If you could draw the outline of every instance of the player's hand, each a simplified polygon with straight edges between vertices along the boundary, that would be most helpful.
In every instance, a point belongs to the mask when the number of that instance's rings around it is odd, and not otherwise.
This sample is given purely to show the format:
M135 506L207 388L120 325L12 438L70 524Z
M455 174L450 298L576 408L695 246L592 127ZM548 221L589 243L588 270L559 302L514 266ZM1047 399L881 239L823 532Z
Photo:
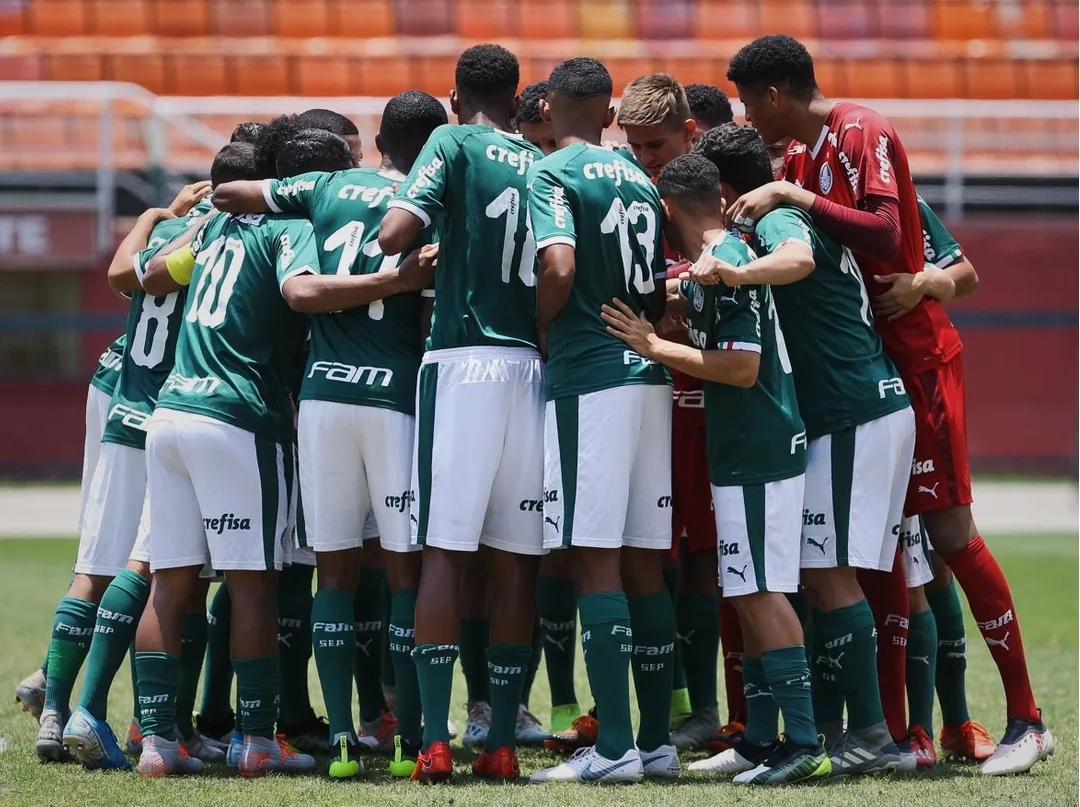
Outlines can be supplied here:
M183 187L169 206L169 210L177 217L185 216L194 205L210 193L212 189L210 180L203 180Z
M623 341L636 352L645 358L649 358L653 342L658 338L652 324L647 321L643 315L635 314L622 300L612 299L612 305L602 305L601 310L601 316L607 324L607 331Z
M745 232L753 232L755 226L765 215L786 202L787 191L792 187L789 182L775 181L761 186L741 196L726 208L729 225Z
M872 299L871 303L875 316L884 316L890 321L898 319L911 311L920 303L924 296L921 280L921 274L897 273L885 275L875 275L873 280L886 286L886 291Z
M147 219L153 224L162 221L172 219L177 217L171 210L164 208L149 208L142 213L140 217Z
M680 279L692 281L704 286L715 285L721 282L732 288L742 285L744 277L743 270L728 263L710 254L705 254L686 271L680 275Z
M437 262L438 244L430 244L422 247L402 261L398 268L398 278L403 292L419 291L430 287L433 281Z
M420 249L419 259L421 267L428 268L434 270L437 266L439 247L438 243L424 245Z
M601 145L605 148L612 150L620 150L626 148L626 144L618 141L610 140L603 140Z

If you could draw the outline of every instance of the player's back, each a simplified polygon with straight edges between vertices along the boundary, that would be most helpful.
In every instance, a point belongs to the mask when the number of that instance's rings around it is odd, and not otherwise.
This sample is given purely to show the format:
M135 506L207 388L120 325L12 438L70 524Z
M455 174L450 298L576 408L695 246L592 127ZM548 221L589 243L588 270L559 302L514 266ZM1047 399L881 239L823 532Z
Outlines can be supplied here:
M439 236L439 261L434 284L436 311L431 330L431 349L477 346L535 347L535 244L528 226L526 200L526 172L542 153L523 137L482 125L439 126L432 134L391 206L406 209L437 228Z

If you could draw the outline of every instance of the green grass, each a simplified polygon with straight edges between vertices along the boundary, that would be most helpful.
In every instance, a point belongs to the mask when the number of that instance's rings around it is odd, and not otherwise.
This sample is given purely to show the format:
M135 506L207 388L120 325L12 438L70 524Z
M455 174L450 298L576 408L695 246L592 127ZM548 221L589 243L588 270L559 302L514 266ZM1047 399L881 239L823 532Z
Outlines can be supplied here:
M469 755L458 747L458 779L452 786L428 788L388 779L383 762L373 757L365 781L340 785L316 777L245 780L217 765L207 776L185 780L143 781L134 775L83 772L75 766L39 765L33 753L34 725L13 704L0 709L0 735L7 739L7 750L0 754L0 805L53 805L77 803L100 805L264 805L278 807L295 804L468 805L528 805L532 807L561 807L566 803L617 805L713 805L726 800L752 805L890 805L894 804L1035 805L1077 805L1078 619L1077 536L1000 536L991 542L1012 583L1038 700L1058 739L1057 755L1026 776L1003 779L979 779L971 766L947 764L911 777L867 780L762 792L686 777L672 784L613 789L577 787L480 784L467 775ZM3 592L2 652L0 656L0 685L6 693L42 659L54 608L67 583L76 545L73 541L0 541L0 588ZM981 643L975 637L969 644L969 695L972 715L986 724L995 738L1003 731L1003 699L995 668ZM131 708L130 681L125 663L113 689L109 710L120 737ZM546 680L541 672L533 696L533 710L545 721L549 707ZM550 763L550 758L536 752L524 752L520 761L526 773ZM457 704L452 718L464 727L464 683L459 677L455 684ZM580 698L588 693L583 667L578 674ZM318 685L312 676L311 695L318 701Z

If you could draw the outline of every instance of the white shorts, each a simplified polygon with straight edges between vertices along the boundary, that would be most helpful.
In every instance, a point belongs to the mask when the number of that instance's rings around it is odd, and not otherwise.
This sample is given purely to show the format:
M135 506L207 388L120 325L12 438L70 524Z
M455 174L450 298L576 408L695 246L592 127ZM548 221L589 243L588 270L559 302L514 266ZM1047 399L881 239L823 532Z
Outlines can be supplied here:
M146 446L151 516L150 554L152 570L203 565L208 560L217 571L242 570L280 570L290 533L287 524L289 499L281 445L229 424L200 415L158 408L149 422Z
M717 528L719 580L725 599L760 592L795 593L799 588L800 554L805 475L755 485L711 487Z
M123 569L135 544L147 488L147 459L144 451L124 445L108 442L100 444L100 450L87 499L76 564L74 568L75 573L113 577Z
M300 405L298 425L300 481L303 499L304 539L302 546L309 546L317 552L331 552L360 547L368 532L366 521L374 516L374 535L380 537L382 546L390 551L405 552L421 548L412 544L410 526L411 480L415 418L389 409L317 400L304 400Z
M671 546L671 386L634 384L548 401L545 422L544 547L550 549L573 546L615 549L626 547L665 550Z
M413 472L411 514L413 543L455 551L476 551L481 544L516 554L537 555L543 552L543 509L544 381L542 360L535 350L524 348L472 347L426 352L419 374Z
M908 588L913 588L927 584L934 579L934 572L930 557L931 546L920 516L912 516L904 519L901 525L900 534L900 544L903 550L902 555L904 569Z
M147 488L147 494L144 499L136 537L134 545L129 556L129 560L145 563L150 563L150 516L149 493Z
M814 439L808 444L801 566L805 569L849 567L886 571L893 569L914 447L915 432L913 411L909 407L855 427Z
M80 500L77 533L82 534L85 510L91 483L100 452L102 434L107 420L110 402L110 396L91 384L88 389L85 413L85 427L84 450L81 480Z

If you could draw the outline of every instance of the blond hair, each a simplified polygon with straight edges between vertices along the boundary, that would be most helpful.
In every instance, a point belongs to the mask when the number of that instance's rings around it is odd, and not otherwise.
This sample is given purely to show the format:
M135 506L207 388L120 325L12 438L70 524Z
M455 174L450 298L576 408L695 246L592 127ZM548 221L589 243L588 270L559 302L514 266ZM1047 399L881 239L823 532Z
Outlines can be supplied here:
M680 83L673 77L665 73L657 73L636 78L627 85L622 94L616 122L621 129L630 126L649 127L665 124L680 124L692 116L685 93Z

